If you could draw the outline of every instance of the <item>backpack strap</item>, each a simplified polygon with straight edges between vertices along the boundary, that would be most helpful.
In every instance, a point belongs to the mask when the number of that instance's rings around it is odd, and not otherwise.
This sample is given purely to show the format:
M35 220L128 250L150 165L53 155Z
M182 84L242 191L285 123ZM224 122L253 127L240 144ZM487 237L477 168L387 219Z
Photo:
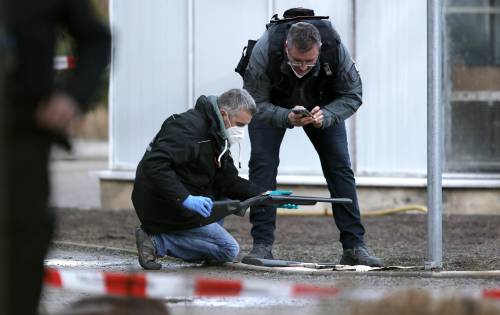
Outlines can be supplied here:
M235 69L235 72L239 73L243 78L247 67L254 47L257 41L255 40L248 40L248 45L243 48L242 55Z

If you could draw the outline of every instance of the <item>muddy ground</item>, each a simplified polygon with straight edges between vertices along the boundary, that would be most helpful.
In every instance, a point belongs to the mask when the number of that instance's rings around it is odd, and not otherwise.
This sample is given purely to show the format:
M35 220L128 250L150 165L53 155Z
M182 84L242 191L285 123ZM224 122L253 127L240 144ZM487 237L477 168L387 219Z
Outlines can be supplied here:
M444 270L500 270L500 215L446 215L443 219L444 251ZM274 250L275 257L283 259L320 262L338 262L342 251L337 230L331 217L317 216L279 216L277 224L277 235ZM386 265L423 265L426 251L426 216L421 214L397 214L388 216L364 218L363 221L367 231L365 238L368 245L376 255L384 259ZM139 223L133 211L78 210L70 209L57 209L58 225L55 240L115 247L129 249L135 249L133 231ZM232 216L226 219L225 226L241 245L240 259L251 247L250 226L247 217L243 218Z

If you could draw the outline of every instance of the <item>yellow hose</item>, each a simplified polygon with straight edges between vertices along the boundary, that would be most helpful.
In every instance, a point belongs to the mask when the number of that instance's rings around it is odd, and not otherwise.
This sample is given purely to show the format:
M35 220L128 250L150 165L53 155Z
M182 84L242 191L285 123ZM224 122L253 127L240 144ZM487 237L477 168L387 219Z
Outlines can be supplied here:
M420 205L409 205L405 206L392 208L383 209L364 212L360 213L362 217L374 217L394 214L396 213L410 211L416 211L424 213L427 213L428 210L427 207ZM330 216L331 212L326 209L322 210L306 211L301 211L286 209L278 209L278 214L288 216Z
M387 215L394 214L400 212L412 211L417 211L425 213L428 211L427 207L420 205L408 205L406 206L399 207L393 208L383 209L365 212L361 214L364 217L374 217Z

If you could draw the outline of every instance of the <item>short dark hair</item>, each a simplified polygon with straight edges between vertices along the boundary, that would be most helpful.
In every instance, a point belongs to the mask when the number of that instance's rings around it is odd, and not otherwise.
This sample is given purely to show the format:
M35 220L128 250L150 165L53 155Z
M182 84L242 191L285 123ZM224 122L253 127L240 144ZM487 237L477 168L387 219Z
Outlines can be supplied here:
M298 22L291 26L287 36L287 44L290 49L294 47L301 52L306 52L312 49L314 45L321 46L321 37L320 33L317 28L313 25L309 23L305 22Z

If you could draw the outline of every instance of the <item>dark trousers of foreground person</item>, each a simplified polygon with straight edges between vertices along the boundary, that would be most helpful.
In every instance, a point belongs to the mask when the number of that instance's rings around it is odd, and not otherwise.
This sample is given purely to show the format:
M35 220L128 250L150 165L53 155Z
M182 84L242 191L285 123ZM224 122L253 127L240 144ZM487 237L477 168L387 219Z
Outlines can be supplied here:
M8 260L8 296L7 300L9 315L31 315L38 314L38 304L42 286L43 268L43 261L49 245L53 229L53 215L47 207L49 192L48 169L47 171L50 142L49 138L39 131L29 128L22 130L8 130L5 157L6 157L7 175L5 180L6 186L7 231L4 231L9 247L6 252L1 254Z
M333 205L333 216L340 233L340 240L344 249L350 248L363 243L365 229L361 223L354 176L350 162L345 124L341 122L338 126L322 129L307 125L303 128L319 156L323 173L326 179L331 196L335 198L349 198L353 200L353 206ZM276 190L276 179L279 162L279 152L281 143L287 129L272 127L255 119L249 126L249 134L252 146L251 156L249 164L249 180L268 190ZM250 214L250 221L252 225L251 233L255 244L273 245L276 216L276 207L267 207L265 208L252 208ZM302 154L310 154L308 151ZM298 152L302 152L299 147Z

